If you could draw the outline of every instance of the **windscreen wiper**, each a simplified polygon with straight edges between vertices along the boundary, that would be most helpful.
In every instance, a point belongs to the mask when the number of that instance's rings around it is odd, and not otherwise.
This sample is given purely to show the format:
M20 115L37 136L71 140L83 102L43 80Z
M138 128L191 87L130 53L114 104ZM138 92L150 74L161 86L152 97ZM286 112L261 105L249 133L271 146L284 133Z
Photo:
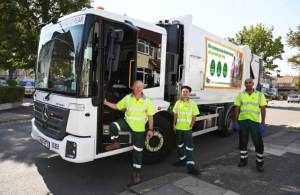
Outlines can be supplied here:
M45 100L49 101L50 97L49 97L53 90L51 90L47 96L46 95Z

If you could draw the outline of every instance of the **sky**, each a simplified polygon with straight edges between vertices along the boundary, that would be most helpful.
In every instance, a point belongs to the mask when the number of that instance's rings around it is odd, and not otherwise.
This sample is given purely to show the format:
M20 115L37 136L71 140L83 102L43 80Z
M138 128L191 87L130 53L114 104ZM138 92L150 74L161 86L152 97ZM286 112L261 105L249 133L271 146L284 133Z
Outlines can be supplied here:
M189 14L193 15L193 24L214 34L222 38L235 37L235 34L245 26L248 28L252 25L255 26L260 23L264 24L268 28L274 26L273 37L276 38L281 35L285 53L282 54L282 60L277 60L273 63L279 65L280 75L283 76L298 76L300 73L292 69L287 62L287 58L298 53L298 50L289 48L286 44L286 37L290 27L293 31L297 31L296 27L300 25L300 0L204 0L133 0L94 0L93 7L101 6L107 11L129 16L146 22L152 22ZM278 73L272 72L272 76Z

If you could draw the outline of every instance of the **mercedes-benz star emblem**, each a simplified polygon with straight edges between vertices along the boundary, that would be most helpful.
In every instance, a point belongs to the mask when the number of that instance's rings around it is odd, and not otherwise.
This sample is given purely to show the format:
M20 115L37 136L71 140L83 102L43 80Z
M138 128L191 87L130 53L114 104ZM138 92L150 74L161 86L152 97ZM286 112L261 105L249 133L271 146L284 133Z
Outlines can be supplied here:
M48 109L47 105L45 105L42 110L42 117L44 122L46 122L48 119Z

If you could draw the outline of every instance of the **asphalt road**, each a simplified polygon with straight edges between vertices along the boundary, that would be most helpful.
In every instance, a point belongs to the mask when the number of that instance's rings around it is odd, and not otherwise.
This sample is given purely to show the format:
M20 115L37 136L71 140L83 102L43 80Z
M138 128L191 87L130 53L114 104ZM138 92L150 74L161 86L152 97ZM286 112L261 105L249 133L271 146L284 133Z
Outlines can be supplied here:
M28 120L27 122L0 124L0 194L95 194L116 194L125 191L128 186L132 185L132 159L131 152L96 160L92 162L80 164L71 163L63 160L54 153L48 150L31 138L31 124ZM238 148L238 133L236 132L229 137L223 137L214 132L194 137L195 153L195 161L197 165L201 165L208 161L237 150ZM300 104L275 101L271 101L267 109L266 130L264 137L272 134L288 126L297 126L300 122L299 118ZM170 155L161 163L154 165L146 165L142 166L141 177L141 182L145 181L173 172L186 172L186 167L173 167L172 163L178 160L177 151L174 149Z

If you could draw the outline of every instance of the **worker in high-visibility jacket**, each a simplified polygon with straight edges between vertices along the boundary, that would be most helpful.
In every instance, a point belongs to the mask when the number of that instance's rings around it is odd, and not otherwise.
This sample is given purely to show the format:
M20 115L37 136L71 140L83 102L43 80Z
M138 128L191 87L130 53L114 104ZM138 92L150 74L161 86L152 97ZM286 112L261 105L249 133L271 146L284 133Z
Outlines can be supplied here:
M139 175L142 163L142 156L143 148L145 140L145 126L148 116L149 131L147 132L147 136L150 140L153 135L153 118L154 112L152 104L150 98L146 97L143 93L143 84L140 80L136 80L133 86L133 93L126 96L120 101L116 104L110 103L105 99L103 103L113 109L120 110L126 109L125 114L125 118L118 119L118 120L110 124L109 129L109 134L112 142L113 143L105 148L108 151L121 148L120 144L119 131L130 131L132 136L133 148L133 178L134 184L138 184L140 181L140 175Z
M264 147L261 133L265 132L265 121L266 111L265 107L267 104L264 94L260 92L253 89L254 84L253 79L250 78L245 80L245 85L246 89L242 92L237 95L234 104L236 105L235 110L235 130L239 131L240 147L239 145L240 153L240 161L238 164L239 167L243 167L247 165L248 159L248 151L247 147L249 138L249 132L251 135L252 141L255 147L256 153L256 166L259 173L264 171L263 165L264 161L263 157ZM260 112L261 114L261 123L260 120Z
M176 134L177 141L178 147L178 152L180 160L177 162L173 163L173 166L187 166L189 174L197 174L195 175L201 174L199 170L195 168L195 164L193 158L193 153L194 149L192 131L193 125L195 124L196 118L200 113L196 103L189 99L190 94L192 89L188 86L181 87L182 98L177 101L173 109L174 115L173 125L173 129Z

